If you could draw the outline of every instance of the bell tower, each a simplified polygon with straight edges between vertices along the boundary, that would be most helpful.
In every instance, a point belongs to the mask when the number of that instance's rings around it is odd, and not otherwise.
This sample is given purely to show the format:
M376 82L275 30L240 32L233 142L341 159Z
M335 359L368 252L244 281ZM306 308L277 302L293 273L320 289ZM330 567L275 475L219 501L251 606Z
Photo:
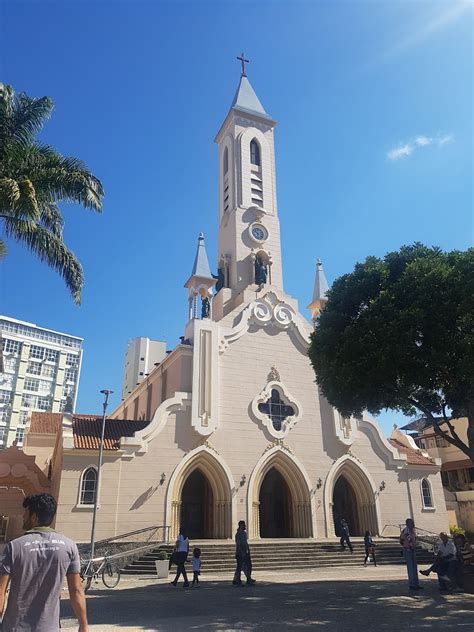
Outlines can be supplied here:
M216 288L227 287L237 294L249 286L271 285L283 290L281 262L280 229L277 211L274 146L274 129L277 123L266 112L247 78L245 66L248 62L243 54L238 58L242 64L241 76L237 90L229 111L215 139L218 145L219 199L219 217L218 260L219 278Z

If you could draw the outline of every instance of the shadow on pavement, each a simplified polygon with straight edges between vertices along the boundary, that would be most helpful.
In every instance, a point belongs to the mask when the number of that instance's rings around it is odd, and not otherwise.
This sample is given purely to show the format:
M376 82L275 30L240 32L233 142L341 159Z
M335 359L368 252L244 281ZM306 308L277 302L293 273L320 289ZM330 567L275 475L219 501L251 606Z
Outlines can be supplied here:
M408 592L406 580L360 581L311 581L292 584L260 582L253 587L236 587L224 582L201 582L201 587L187 589L161 584L133 587L115 591L95 589L88 598L88 613L91 626L108 626L112 629L126 628L140 630L178 631L183 630L208 631L254 630L258 627L259 631L303 629L316 627L333 631L369 632L407 629L414 630L451 630L458 628L471 632L474 628L472 595L440 595L435 581L424 582L425 590L414 593ZM68 601L61 603L61 617L73 617ZM63 621L63 628L74 627L72 621Z

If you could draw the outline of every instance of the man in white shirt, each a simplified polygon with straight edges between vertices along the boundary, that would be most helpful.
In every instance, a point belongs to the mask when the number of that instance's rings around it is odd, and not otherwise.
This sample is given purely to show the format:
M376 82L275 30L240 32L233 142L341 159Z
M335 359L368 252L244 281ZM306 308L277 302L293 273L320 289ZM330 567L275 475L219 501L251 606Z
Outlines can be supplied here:
M448 590L448 586L447 582L454 583L454 578L456 574L458 562L457 559L455 543L448 537L446 533L442 532L439 535L440 539L438 545L438 551L435 563L428 569L419 572L427 577L432 571L437 573L440 591L444 591Z

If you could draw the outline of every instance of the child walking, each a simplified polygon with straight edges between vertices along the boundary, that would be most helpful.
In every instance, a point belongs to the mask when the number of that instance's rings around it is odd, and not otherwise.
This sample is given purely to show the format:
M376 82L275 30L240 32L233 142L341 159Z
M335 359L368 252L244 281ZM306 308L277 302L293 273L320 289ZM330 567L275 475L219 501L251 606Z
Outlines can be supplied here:
M365 554L364 566L367 566L367 561L372 554L372 559L375 567L377 566L375 554L375 544L371 536L370 531L366 531L364 536Z
M200 561L201 552L200 548L194 548L193 552L192 567L193 572L193 576L192 587L196 584L199 585L199 578L201 566L201 559Z

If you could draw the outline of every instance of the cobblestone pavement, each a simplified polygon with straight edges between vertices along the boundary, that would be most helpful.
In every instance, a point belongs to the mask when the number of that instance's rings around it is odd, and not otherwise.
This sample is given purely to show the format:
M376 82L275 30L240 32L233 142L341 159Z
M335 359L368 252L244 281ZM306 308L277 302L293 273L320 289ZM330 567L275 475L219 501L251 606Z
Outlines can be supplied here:
M224 632L292 630L296 631L309 629L336 632L384 632L406 630L433 630L474 632L474 597L467 594L439 594L436 578L423 581L424 590L412 594L408 589L404 567L383 567L325 569L295 573L256 573L257 584L252 587L233 587L228 577L213 575L202 575L201 587L184 590L181 586L175 588L165 581L151 578L123 578L115 590L107 590L100 584L88 595L88 610L91 632L169 631ZM77 630L68 601L64 599L61 605L62 629Z

